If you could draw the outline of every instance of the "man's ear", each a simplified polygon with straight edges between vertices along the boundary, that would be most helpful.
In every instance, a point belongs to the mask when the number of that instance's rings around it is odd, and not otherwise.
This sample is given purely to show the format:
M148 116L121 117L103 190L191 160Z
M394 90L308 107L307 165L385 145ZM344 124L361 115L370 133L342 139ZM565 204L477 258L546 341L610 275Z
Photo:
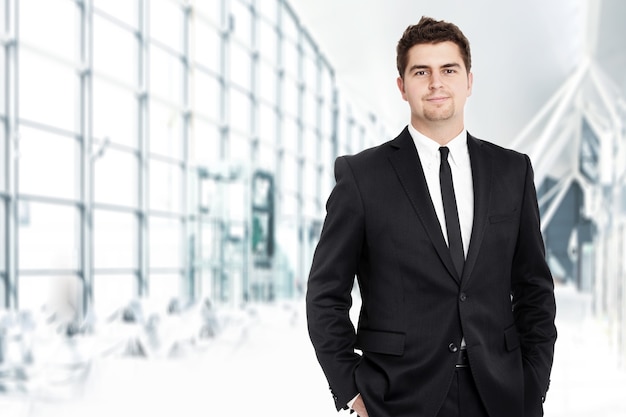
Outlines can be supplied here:
M399 76L397 79L397 85L399 90L400 90L402 97L406 102L407 99L406 94L404 86L404 82L403 78Z

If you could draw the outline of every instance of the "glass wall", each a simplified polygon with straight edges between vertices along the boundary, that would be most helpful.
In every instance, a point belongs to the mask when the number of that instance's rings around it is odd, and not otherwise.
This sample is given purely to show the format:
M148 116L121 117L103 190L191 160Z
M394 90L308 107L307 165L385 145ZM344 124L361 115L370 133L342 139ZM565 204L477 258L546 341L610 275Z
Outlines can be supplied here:
M323 218L325 201L334 183L333 162L338 154L353 153L385 139L383 127L373 117L360 115L340 93L332 67L285 0L221 0L217 1L134 0L120 1L98 0L0 0L2 32L6 34L0 59L1 94L0 111L0 157L4 164L0 174L0 218L2 297L4 306L23 309L59 308L81 318L88 310L107 316L137 297L165 305L175 298L185 303L205 298L228 305L301 296Z

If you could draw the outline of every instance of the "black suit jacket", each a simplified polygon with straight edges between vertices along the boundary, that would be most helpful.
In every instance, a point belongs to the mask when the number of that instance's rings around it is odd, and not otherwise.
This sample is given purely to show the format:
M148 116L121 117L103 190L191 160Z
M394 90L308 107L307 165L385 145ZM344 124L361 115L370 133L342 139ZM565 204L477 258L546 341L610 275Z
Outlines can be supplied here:
M352 156L337 158L335 166L336 184L327 202L327 214L311 268L306 296L309 333L321 366L329 382L337 408L342 408L360 392L371 417L435 416L446 396L453 376L461 339L465 336L472 374L486 408L492 417L527 417L542 416L542 402L548 388L556 337L553 281L545 257L531 163L527 156L472 137L467 137L474 187L474 219L470 243L462 278L457 275L430 197L414 143L407 128L394 140ZM361 293L362 304L356 333L350 319L351 293L356 275Z

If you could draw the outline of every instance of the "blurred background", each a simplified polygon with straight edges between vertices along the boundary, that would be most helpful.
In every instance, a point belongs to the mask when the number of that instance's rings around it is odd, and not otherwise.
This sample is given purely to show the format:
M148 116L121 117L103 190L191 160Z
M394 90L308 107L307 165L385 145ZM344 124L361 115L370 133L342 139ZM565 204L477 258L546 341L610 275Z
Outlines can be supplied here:
M394 138L409 121L409 110L396 88L395 45L405 28L424 15L455 22L472 42L474 89L467 106L466 127L474 135L528 154L533 162L548 260L556 282L559 333L552 382L545 408L547 416L625 416L626 368L626 98L626 4L619 0L572 0L501 2L488 0L115 0L0 0L0 412L1 416L164 415L336 415L330 395L307 338L303 301L309 267L325 215L325 202L334 184L333 163L337 155L350 154ZM356 317L359 301L355 290L353 313Z

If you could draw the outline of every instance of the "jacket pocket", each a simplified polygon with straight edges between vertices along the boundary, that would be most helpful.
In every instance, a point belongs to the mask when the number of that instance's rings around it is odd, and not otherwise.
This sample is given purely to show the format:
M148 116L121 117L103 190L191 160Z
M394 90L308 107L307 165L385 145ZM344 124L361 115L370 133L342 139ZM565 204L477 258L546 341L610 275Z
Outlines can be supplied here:
M516 217L516 213L509 213L505 214L498 214L489 216L489 222L492 224L497 223L508 222L513 221Z
M378 353L399 356L403 355L405 344L405 333L368 330L359 330L357 335L356 348L365 352Z
M515 325L513 325L504 330L505 343L507 351L512 351L520 347L520 341L518 333Z

